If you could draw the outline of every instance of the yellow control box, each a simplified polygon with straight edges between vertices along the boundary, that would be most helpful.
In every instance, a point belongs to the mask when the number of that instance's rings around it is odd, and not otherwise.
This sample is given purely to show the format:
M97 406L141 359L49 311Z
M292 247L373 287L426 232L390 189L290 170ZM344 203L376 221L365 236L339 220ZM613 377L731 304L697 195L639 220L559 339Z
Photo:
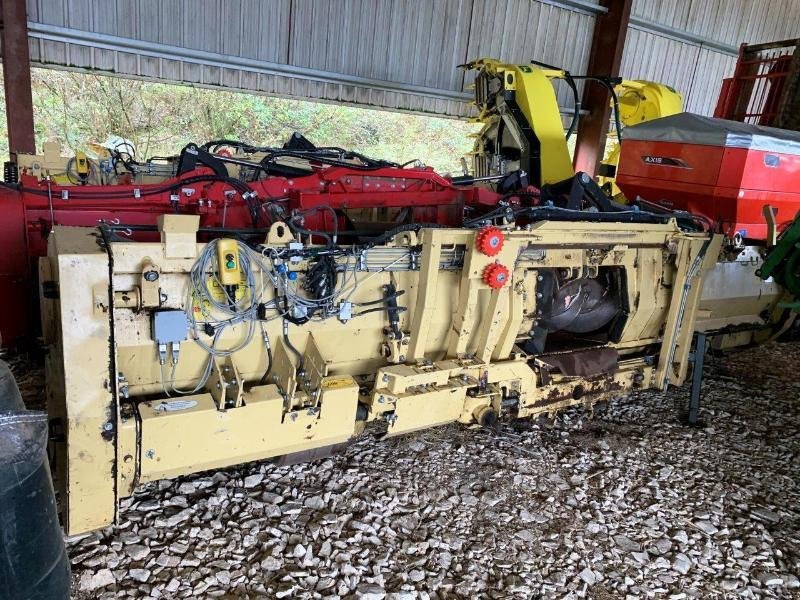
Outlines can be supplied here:
M79 177L83 178L88 177L90 169L88 159L85 153L81 151L77 151L75 155L75 166L76 172Z
M240 284L242 279L239 260L239 251L237 241L232 239L224 238L217 241L217 255L218 273L219 281L224 285L236 285Z

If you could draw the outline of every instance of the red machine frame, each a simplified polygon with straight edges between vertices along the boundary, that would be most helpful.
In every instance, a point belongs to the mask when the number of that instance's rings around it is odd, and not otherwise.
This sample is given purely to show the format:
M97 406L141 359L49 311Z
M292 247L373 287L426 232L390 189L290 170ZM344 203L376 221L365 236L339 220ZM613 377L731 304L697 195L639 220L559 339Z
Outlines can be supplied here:
M762 213L767 204L775 211L776 224L780 230L793 221L800 208L800 134L705 117L688 113L681 113L625 129L626 137L622 144L616 182L628 199L641 197L671 210L682 210L706 217L713 225L714 230L731 238L761 241L767 239L768 225Z
M724 79L713 117L761 125L790 129L800 128L797 115L800 80L800 38L760 44L741 44L733 77Z
M301 214L304 228L310 230L329 230L334 226L330 211L317 209L324 206L338 211L338 229L348 230L347 211L407 208L404 221L458 226L462 223L465 206L481 210L495 206L501 196L486 188L459 185L427 168L384 167L370 170L331 166L316 169L310 174L292 178L274 176L247 184L255 195L248 200L230 184L219 180L208 167L200 167L177 178L157 184L101 186L61 186L23 174L17 186L0 186L0 202L5 216L0 222L0 243L6 251L0 257L0 283L4 292L0 304L0 331L5 346L31 334L38 303L35 284L39 258L47 253L47 237L53 225L94 226L104 223L131 227L114 229L117 235L138 240L152 239L157 235L153 230L159 215L169 212L199 214L201 229L218 228L244 231L266 227L270 221L267 206L280 207L285 215ZM253 202L256 207L256 223L252 216ZM387 210L387 220L395 217Z

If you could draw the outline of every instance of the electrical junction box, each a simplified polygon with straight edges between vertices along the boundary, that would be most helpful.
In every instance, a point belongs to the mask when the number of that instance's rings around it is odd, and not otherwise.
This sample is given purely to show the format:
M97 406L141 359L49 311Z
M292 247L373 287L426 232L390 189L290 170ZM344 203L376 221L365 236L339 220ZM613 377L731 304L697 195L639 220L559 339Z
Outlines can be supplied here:
M152 317L152 336L154 341L160 345L180 343L186 340L189 323L185 312L181 310L163 310L153 312Z

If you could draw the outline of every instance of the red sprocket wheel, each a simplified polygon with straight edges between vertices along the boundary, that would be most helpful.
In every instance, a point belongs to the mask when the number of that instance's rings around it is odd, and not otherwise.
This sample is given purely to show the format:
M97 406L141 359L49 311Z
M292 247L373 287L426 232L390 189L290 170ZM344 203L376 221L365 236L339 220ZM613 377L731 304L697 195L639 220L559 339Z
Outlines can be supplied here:
M492 226L487 226L478 231L476 235L476 248L482 253L488 256L496 256L502 249L504 242L504 237L502 232L499 228Z
M496 262L485 267L482 277L484 282L492 289L500 289L507 283L510 277L509 270L503 265Z

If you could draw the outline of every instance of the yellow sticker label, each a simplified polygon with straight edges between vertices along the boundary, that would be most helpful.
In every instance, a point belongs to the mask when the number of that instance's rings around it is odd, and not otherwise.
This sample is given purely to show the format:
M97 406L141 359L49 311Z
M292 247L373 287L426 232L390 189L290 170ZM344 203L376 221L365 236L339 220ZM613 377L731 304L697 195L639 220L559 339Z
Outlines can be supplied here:
M348 387L354 384L353 378L349 376L345 376L337 377L326 377L321 383L321 387L325 389L338 389Z
M224 302L228 299L226 293L218 283L216 279L212 276L208 276L207 281L207 286L214 299L219 302ZM239 302L244 298L248 291L247 286L239 285L235 287L235 301Z

